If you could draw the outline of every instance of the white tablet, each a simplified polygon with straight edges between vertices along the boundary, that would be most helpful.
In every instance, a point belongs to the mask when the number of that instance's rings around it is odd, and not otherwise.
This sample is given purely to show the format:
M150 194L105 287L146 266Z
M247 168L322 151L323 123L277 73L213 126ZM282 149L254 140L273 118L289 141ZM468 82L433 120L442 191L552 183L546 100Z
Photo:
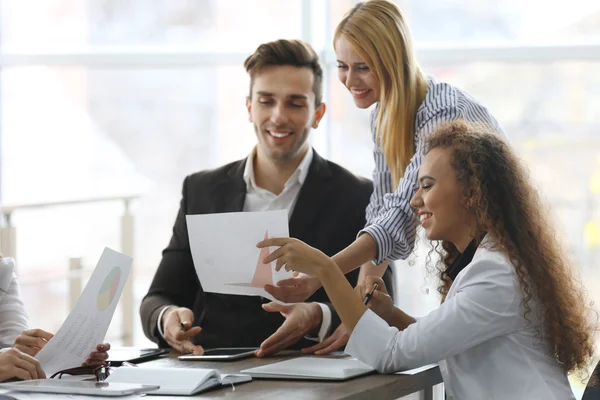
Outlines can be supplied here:
M121 383L82 381L63 380L53 379L39 379L14 382L9 382L0 384L0 389L5 389L24 392L35 392L65 394L78 394L102 396L122 396L140 393L144 393L159 389L159 385L148 385Z

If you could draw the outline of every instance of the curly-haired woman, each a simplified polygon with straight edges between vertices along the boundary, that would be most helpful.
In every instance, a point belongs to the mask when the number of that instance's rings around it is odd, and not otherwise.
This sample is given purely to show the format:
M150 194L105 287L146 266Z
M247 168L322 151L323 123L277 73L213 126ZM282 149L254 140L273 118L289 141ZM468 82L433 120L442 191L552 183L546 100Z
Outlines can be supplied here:
M496 134L486 132L484 128L456 121L437 130L428 140L428 151L419 170L418 189L410 202L428 239L441 242L440 292L444 298L441 306L423 318L415 319L396 308L383 292L375 292L368 309L355 294L335 263L322 253L295 239L272 239L262 242L259 246L282 246L264 261L277 258L277 266L303 272L320 280L351 336L345 351L382 372L391 372L438 362L449 399L574 399L567 377L568 372L585 371L594 352L594 329L581 285L576 279L550 218L521 163L507 144ZM383 283L377 278L369 278L362 292L375 282Z

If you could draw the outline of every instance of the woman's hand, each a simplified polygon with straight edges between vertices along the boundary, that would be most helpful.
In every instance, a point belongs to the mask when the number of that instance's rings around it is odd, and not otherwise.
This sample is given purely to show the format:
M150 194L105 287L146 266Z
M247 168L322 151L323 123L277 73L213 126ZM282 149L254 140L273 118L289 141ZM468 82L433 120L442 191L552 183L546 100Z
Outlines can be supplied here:
M15 340L14 348L34 358L37 354L54 335L41 329L31 329L22 332ZM90 353L87 360L82 365L99 365L104 363L108 358L108 354L107 352L110 348L110 344L106 343L97 345L95 350Z
M108 358L108 350L110 350L110 343L104 343L97 345L95 350L90 353L87 360L82 364L83 366L96 365L101 365L105 363Z
M15 340L14 347L22 352L34 357L54 335L41 329L30 329L22 332Z
M277 260L275 269L278 271L285 265L286 271L298 271L314 277L319 277L322 272L328 268L338 268L334 261L318 249L312 247L297 239L291 238L271 238L257 243L257 247L261 248L273 246L281 246L262 261L267 264L273 261Z
M374 291L372 296L367 305L369 308L383 319L389 324L392 325L392 318L395 307L392 299L388 294L384 281L380 277L374 276L367 276L361 286L357 286L360 290L361 299L364 299L367 294L372 292L374 284L378 284L378 288Z
M47 378L39 363L35 358L15 348L12 348L0 354L0 382L2 382L12 378L16 378L24 380L39 379Z

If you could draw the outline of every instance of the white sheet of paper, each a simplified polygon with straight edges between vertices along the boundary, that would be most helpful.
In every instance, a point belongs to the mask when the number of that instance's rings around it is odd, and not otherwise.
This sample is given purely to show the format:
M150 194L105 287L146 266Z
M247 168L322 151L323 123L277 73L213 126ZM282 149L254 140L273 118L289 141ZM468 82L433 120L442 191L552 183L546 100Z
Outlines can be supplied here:
M414 375L421 372L438 366L438 364L430 364L424 366L408 370L398 372L395 374L402 375Z
M48 377L61 370L79 366L85 361L92 350L103 341L108 329L118 302L130 273L132 261L130 257L109 248L105 248L91 276L79 298L75 306L53 338L44 346L36 356Z
M242 295L262 296L278 302L262 288L268 283L275 285L280 280L292 277L293 273L282 268L279 272L275 271L275 261L266 266L260 261L278 247L258 249L256 244L266 238L289 237L287 209L275 211L222 213L194 215L186 215L191 252L196 272L205 292Z

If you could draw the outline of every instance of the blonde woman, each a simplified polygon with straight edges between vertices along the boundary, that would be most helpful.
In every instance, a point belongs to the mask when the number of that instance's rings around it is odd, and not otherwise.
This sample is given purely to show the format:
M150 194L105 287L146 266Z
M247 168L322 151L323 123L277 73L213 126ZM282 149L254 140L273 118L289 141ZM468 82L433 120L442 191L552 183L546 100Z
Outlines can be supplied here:
M467 93L451 85L426 76L417 62L410 32L401 10L389 0L372 0L356 4L345 16L337 27L334 36L334 44L338 65L338 77L350 93L357 107L363 109L376 105L371 117L371 131L374 142L375 169L373 173L374 190L366 211L367 223L354 242L332 258L344 274L362 265L359 283L368 275L382 275L387 259L405 259L412 253L415 241L417 221L410 208L409 202L417 187L417 172L424 156L426 139L440 124L460 119L481 124L497 134L502 132L500 125L484 106ZM319 281L298 273L297 277L279 282L280 290L272 295L286 302L302 302L322 286ZM338 349L347 341L348 335L341 324L333 335L310 350L321 354Z
M439 124L460 119L481 124L495 132L502 132L500 125L485 107L464 91L425 75L417 63L409 29L400 9L389 0L371 0L356 4L345 16L335 31L334 44L338 65L338 77L351 94L357 107L363 109L376 105L371 118L371 132L375 143L374 148L375 169L373 173L374 189L367 210L367 224L352 244L332 258L344 274L372 260L380 266L388 259L406 259L414 249L417 221L408 204L417 187L417 173L425 153L425 141ZM317 280L301 276L283 283L290 285L282 299L289 302L302 301L321 286Z

